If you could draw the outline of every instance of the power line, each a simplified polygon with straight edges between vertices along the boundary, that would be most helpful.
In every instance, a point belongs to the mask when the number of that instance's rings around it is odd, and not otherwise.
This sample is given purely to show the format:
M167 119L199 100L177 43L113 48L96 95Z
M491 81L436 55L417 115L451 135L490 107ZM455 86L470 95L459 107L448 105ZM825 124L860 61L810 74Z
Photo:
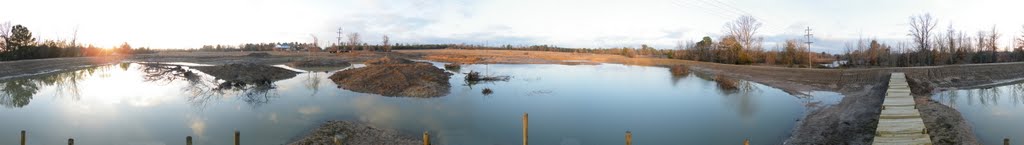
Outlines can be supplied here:
M736 17L745 16L749 16L762 22L766 20L760 17L755 16L748 12L744 10L717 0L710 0L711 2L707 0L688 0L686 1L696 3L698 2L702 4L694 5L692 6L698 6L707 5L715 8L700 7L703 9L711 11L713 10L719 12L710 12L720 16L726 17L730 17L722 15L723 14L729 15L735 17L725 19L733 19ZM779 33L785 33L784 29L781 29L775 25L768 23L761 23L765 26L765 30L769 31L773 31Z
M678 0L672 0L674 1L669 1L678 6L687 7L698 9L702 9L700 11L705 13L717 16L724 19L733 19L729 16L726 16L721 13L708 11L711 9L708 9L704 8L699 6L701 5L686 5L690 3L684 3Z
M813 43L811 40L811 36L812 38L813 34L811 34L812 29L808 26L805 30L806 34L804 35L806 38L806 39L805 43L807 44L808 56L808 67L812 67L811 64L812 66L811 58L811 54L814 52L811 52L811 44Z
M341 46L342 38L343 34L342 32L342 28L339 27L337 31L338 36L337 37L337 45L340 46Z

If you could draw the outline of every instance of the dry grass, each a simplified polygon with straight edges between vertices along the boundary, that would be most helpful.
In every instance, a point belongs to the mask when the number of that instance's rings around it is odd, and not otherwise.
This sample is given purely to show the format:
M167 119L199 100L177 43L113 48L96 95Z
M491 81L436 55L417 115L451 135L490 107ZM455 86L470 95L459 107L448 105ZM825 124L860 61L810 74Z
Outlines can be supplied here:
M671 73L676 76L684 76L689 75L690 72L688 67L687 67L683 65L675 65L670 68Z

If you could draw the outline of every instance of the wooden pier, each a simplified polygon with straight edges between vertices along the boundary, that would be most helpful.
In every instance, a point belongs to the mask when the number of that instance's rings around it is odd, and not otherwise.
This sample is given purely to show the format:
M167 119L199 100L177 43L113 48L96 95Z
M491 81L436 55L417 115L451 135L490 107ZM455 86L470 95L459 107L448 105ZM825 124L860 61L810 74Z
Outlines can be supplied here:
M873 142L876 145L928 145L932 144L931 140L912 95L904 73L892 73L890 79L884 100Z

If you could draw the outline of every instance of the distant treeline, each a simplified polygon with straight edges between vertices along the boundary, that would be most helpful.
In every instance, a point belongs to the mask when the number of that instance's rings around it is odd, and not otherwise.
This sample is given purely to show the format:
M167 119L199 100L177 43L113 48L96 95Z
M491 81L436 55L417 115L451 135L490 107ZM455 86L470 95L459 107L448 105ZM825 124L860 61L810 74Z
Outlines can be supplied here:
M840 60L845 61L841 67L899 67L981 63L1016 62L1024 61L1024 29L1017 35L1012 35L1012 43L1007 47L1001 47L998 41L1002 35L995 29L978 31L974 37L963 31L954 29L951 25L943 32L936 29L937 21L928 14L911 16L909 34L911 41L905 42L897 42L893 45L883 43L873 39L861 39L854 43L847 42L845 52L833 55L822 52L818 53L812 52L797 39L790 39L769 50L762 48L763 39L755 35L761 24L751 16L743 16L735 21L726 24L725 34L716 42L710 37L705 37L699 41L679 42L674 49L655 49L642 44L639 48L565 48L545 45L519 46L506 45L497 47L491 46L457 45L451 48L464 49L499 49L609 54L621 55L631 57L639 56L690 60L731 64L755 64L805 67Z
M878 42L877 40L860 40L855 43L846 43L846 53L841 55L841 59L850 61L847 66L852 67L875 66L903 67L908 66L927 66L957 64L982 63L1013 62L1024 61L1024 28L1019 35L1010 35L1013 40L1008 47L1000 47L998 39L1002 36L994 26L989 30L979 30L974 37L964 31L955 29L950 25L943 31L936 29L938 22L928 14L911 16L909 35L913 39L908 42L896 42L895 46Z
M83 46L75 42L75 39L69 40L38 40L32 36L31 32L27 27L20 25L12 25L9 23L0 24L0 61L49 58L66 57L100 56L113 55L122 55L138 53L150 53L155 52L148 48L132 48L126 42L117 48L104 49L95 47L91 45Z
M762 47L763 39L755 34L762 24L753 17L749 16L743 16L738 19L726 24L725 36L723 36L716 41L712 38L707 36L698 41L678 42L674 49L657 49L643 44L638 48L629 47L613 48L565 48L545 45L517 46L508 45L496 47L491 47L467 45L461 45L453 48L462 49L497 49L520 50L548 51L605 54L621 55L629 57L647 57L677 59L732 64L750 64L779 65L797 67L815 66L819 63L827 63L834 60L834 56L824 53L815 53L808 50L806 46L801 44L795 39L788 40L780 46L776 46L775 49L767 50Z

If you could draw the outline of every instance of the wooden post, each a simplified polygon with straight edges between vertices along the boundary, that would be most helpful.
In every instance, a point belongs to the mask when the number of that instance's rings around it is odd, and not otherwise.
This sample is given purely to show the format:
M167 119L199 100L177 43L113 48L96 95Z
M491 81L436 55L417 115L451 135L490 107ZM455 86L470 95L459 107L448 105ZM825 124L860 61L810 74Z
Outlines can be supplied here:
M1004 138L1003 143L1004 141L1004 145L1010 145L1010 141L1009 138Z
M745 145L749 145L749 138L748 138L744 140L743 144Z
M522 120L523 126L522 125L523 133L522 131L523 139L523 145L528 145L528 114L524 112Z
M625 134L626 141L626 145L631 145L632 143L631 139L632 137L631 131L626 131L626 136Z
M240 133L237 129L234 133L234 145L240 145Z
M26 143L26 132L25 130L21 130L20 145L25 145Z
M338 136L334 136L333 138L332 136L332 139L334 143L334 145L342 145L341 141L336 137Z
M186 139L186 145L192 145L193 144L192 141L192 137L191 136L187 136Z
M426 130L423 134L423 145L430 145L430 140L429 135L427 131Z
M74 145L74 139L73 138L69 138L68 141L68 145Z

